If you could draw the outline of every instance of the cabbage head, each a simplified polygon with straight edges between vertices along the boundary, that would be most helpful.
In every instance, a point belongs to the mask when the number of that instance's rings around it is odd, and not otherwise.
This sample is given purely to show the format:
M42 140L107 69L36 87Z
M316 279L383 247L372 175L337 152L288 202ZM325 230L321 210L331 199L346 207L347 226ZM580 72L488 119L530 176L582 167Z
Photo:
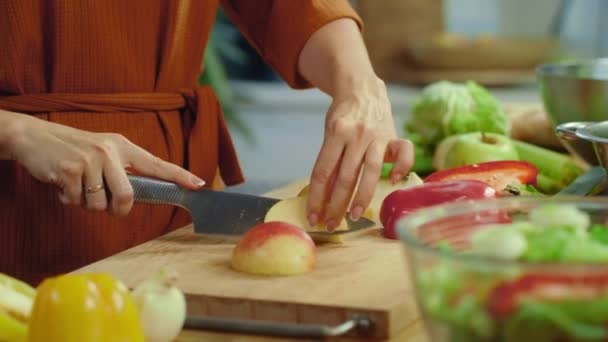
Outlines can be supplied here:
M405 130L407 134L413 137L416 143L433 149L440 141L449 136L473 132L483 132L509 135L510 123L497 100L488 90L471 80L464 83L455 83L447 81L439 81L425 87L413 105L411 118L405 124Z

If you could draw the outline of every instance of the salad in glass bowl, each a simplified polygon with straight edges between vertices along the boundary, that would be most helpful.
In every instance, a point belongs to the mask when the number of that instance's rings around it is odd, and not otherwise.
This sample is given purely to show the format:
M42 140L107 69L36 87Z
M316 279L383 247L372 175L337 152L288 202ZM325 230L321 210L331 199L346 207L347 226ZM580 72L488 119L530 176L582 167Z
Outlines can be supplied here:
M556 197L552 198L516 197L458 202L421 209L406 216L398 222L398 233L404 245L418 302L432 341L561 341L608 341L608 198L592 197Z

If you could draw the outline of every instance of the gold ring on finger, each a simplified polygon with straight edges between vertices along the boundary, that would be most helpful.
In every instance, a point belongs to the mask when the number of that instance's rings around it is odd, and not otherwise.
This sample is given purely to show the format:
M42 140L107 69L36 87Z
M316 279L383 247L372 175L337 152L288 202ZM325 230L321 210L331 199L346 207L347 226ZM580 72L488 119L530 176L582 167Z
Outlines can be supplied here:
M88 187L86 190L87 194L88 192L89 194L98 192L104 189L104 185L103 184L99 184L99 185L91 187Z

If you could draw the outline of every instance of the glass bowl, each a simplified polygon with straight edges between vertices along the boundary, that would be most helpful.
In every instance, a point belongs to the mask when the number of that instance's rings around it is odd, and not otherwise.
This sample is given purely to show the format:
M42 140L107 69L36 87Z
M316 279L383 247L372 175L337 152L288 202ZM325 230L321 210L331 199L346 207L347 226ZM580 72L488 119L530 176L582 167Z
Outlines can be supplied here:
M579 259L533 260L532 255L566 254L565 250L570 247L568 255L591 253L585 246L583 252L574 245L564 245L578 239L554 240L558 228L545 230L535 238L534 244L527 245L530 257L509 259L501 257L499 253L472 252L476 241L470 237L490 226L500 230L514 223L520 224L533 218L537 219L539 211L534 210L545 205L565 205L587 214L590 224L608 225L608 198L594 197L565 197L517 197L457 202L421 209L401 219L398 223L398 230L408 262L410 278L431 342L452 341L608 341L608 263ZM571 222L576 215L570 215L566 209L542 217L558 225ZM508 241L499 240L497 249ZM608 251L608 229L606 229L606 247ZM561 241L562 245L556 245L554 241Z

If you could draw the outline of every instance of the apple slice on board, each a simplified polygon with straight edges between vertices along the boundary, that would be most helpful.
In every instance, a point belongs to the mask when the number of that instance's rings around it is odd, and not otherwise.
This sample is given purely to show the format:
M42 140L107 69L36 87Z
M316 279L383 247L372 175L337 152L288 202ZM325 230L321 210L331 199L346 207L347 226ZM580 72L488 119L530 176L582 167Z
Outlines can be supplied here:
M343 219L336 229L336 234L331 235L321 234L315 234L315 232L326 231L325 227L321 225L311 227L306 217L306 207L308 196L309 185L307 185L298 193L297 197L290 198L280 201L271 208L266 215L264 220L265 222L278 221L290 223L308 232L315 242L343 243L343 235L349 232L347 222ZM377 184L373 198L369 206L363 216L380 224L380 211L384 198L394 191L403 189L423 184L422 180L417 174L412 172L405 178L397 183L393 184L387 179L381 179Z
M326 231L325 227L320 224L314 227L311 227L306 217L306 212L307 196L305 195L285 199L278 202L268 211L263 222L271 222L275 221L289 223L307 232L315 242L321 242L342 243L343 239L339 234L331 235L314 234L315 232ZM336 229L336 231L347 231L348 229L347 223L345 219L342 220Z
M326 227L322 224L318 224L314 226L311 226L308 221L306 215L307 196L299 196L295 197L289 198L280 201L270 208L265 217L264 222L279 221L289 223L298 227L299 227L307 232L326 231ZM346 220L343 218L335 230L338 231L348 230L348 226Z
M286 276L307 273L313 269L316 261L316 247L310 236L300 228L286 222L265 222L257 225L246 233L237 244L233 250L231 263L233 268L238 271L253 274L272 276Z
M411 172L403 179L393 184L387 179L380 179L377 184L373 197L368 207L363 214L363 216L380 224L380 211L384 198L394 191L403 189L423 184L423 180L414 172ZM308 195L309 185L306 185L298 194L299 197L305 197Z

